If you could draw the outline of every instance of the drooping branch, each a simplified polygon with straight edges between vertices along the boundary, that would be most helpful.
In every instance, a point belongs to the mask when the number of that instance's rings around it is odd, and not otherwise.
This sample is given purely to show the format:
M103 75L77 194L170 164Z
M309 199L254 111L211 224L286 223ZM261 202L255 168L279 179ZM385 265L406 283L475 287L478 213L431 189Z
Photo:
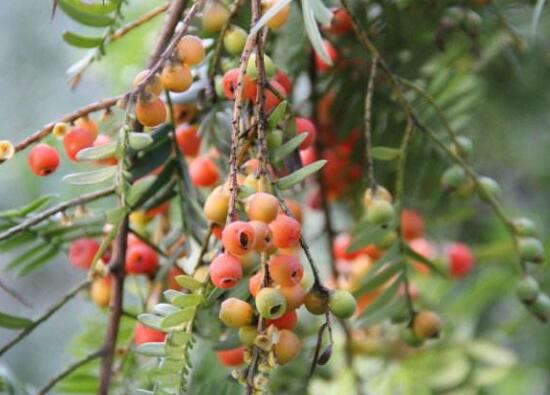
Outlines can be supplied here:
M61 118L58 122L71 123L79 118L90 114L91 113L107 109L116 105L119 100L124 99L125 95L115 97L101 100L81 108ZM24 139L20 143L15 144L14 148L16 153L21 151L31 145L40 141L49 135L53 130L56 122L53 122L46 125L42 128ZM1 165L4 161L0 160Z
M166 13L166 17L150 57L149 67L153 66L160 58L163 51L165 50L173 35L177 25L187 5L187 1L174 0L169 3Z
M168 3L157 7L144 14L128 24L123 26L117 30L111 35L110 40L112 42L117 41L130 32L143 25L165 12L169 7L171 3Z
M115 191L115 187L110 187L105 189L90 193L81 195L76 198L59 204L44 211L5 231L0 234L0 241L6 240L16 234L26 230L39 223L58 213L66 210L69 208L82 205L89 202L97 200L104 197L112 195Z
M101 357L104 353L104 349L99 349L70 364L61 372L48 381L42 388L38 390L37 395L44 395L48 393L56 384L68 376L79 368L91 362L96 359Z
M90 284L89 280L85 280L77 285L68 292L57 302L47 310L41 316L36 319L28 326L24 329L14 338L5 345L0 349L0 356L1 356L31 333L36 328L45 321L49 318L60 309L68 302L75 297L78 293L84 289Z

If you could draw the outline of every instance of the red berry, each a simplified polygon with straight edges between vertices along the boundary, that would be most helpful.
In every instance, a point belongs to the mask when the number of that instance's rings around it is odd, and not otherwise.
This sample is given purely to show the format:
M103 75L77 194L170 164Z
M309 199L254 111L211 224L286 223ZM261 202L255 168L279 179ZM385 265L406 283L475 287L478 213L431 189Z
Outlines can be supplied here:
M73 161L76 161L76 156L78 152L85 148L92 147L95 139L92 133L88 130L78 127L74 127L63 137L63 142L67 156Z
M470 248L466 245L462 243L454 243L448 248L447 253L448 260L450 273L453 278L462 278L469 274L473 268L475 260Z
M408 209L403 209L401 216L401 228L402 234L405 240L410 240L421 237L424 232L424 221L421 215L416 210Z
M352 30L353 26L352 25L352 20L350 16L346 10L342 8L336 8L332 10L333 14L332 18L331 23L327 30L331 33L335 35L342 35Z
M281 99L274 94L270 89L265 91L264 112L268 114L281 102ZM284 88L281 84L274 80L270 82L273 88L284 98L286 97L286 92Z
M78 268L85 269L90 269L93 259L95 255L99 249L100 245L96 240L89 238L80 238L72 242L69 248L68 255L69 260L72 265Z
M176 140L178 145L180 149L185 155L193 157L197 156L200 150L201 138L198 133L198 128L196 125L192 125L182 124L177 128L176 133Z
M211 263L209 267L210 277L213 283L217 288L224 289L228 289L234 287L241 279L243 274L242 270L242 266L239 260L230 254L224 253L225 254L218 255Z
M329 56L333 63L335 62L337 58L337 54L336 50L332 44L332 43L327 40L324 40L324 46ZM318 71L323 72L328 70L331 66L324 62L321 58L316 52L315 55L315 64Z
M128 248L126 256L125 268L127 273L132 274L143 274L150 275L155 273L159 265L157 252L147 245L140 242Z
M297 245L300 239L301 231L301 225L297 220L284 214L279 214L275 220L269 224L272 232L273 240L274 245L279 248L288 248Z
M333 244L333 253L336 259L351 260L355 259L360 255L360 251L352 252L347 252L347 251L351 244L351 236L347 233L341 233L334 239Z
M307 133L307 136L300 146L300 150L304 150L311 146L314 141L315 141L317 132L314 124L309 119L305 118L298 117L295 119L296 129L296 134Z
M223 78L223 85L225 96L230 100L234 100L237 90L238 80L240 73L239 68L235 68L226 72ZM243 81L244 86L243 93L243 97L245 100L254 101L257 95L257 86L251 77L245 74Z
M255 235L254 228L246 222L242 221L235 221L225 227L222 233L222 242L225 248L229 253L237 255L243 255L249 252L254 248L255 240Z
M292 82L286 73L279 69L276 72L274 79L277 82L283 87L286 92L287 95L290 95L292 91L293 85L292 87Z
M293 286L300 283L304 273L304 269L297 256L292 255L278 255L272 257L269 262L269 272L274 281L279 285L284 286Z
M266 323L267 326L274 325L277 329L282 330L284 329L291 330L296 326L298 319L297 314L295 310L292 310L287 312L279 318L275 319L268 319Z
M263 272L259 271L249 278L249 291L252 296L255 298L259 291L260 291L263 279Z
M111 141L110 137L104 134L99 134L96 138L93 144L94 147L102 146L107 144L111 142ZM99 164L110 166L116 165L118 161L117 160L115 156L113 156L97 161L98 165Z
M227 367L235 367L240 365L244 363L244 347L241 347L236 348L232 349L220 350L216 351L216 355L221 364Z
M209 157L205 156L199 156L190 163L189 167L189 171L192 183L197 186L202 187L208 187L212 186L218 182L219 178L219 171L215 163Z
M137 323L135 327L134 334L134 344L139 345L146 343L153 342L164 342L166 335L165 333L148 327L141 323Z
M34 146L30 152L28 158L28 163L30 168L33 173L39 176L44 176L48 175L52 173L56 170L59 165L60 160L58 152L52 147L48 145L44 144L39 144Z
M304 166L306 166L316 161L317 159L317 155L314 146L310 146L307 148L299 151L301 161Z

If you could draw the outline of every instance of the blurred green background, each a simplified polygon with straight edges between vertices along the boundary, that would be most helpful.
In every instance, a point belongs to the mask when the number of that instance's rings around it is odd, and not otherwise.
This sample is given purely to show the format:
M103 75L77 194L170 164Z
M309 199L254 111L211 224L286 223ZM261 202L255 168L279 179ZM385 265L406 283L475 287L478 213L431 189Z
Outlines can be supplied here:
M537 39L533 40L530 33L532 9L528 7L511 7L506 14L510 21L529 42L529 50L519 56L507 47L480 67L477 82L481 97L472 113L467 134L475 141L475 167L500 182L505 192L503 202L509 213L525 215L535 219L545 242L548 238L550 161L548 153L550 149L550 52L549 27L544 14ZM61 38L62 29L72 24L60 12L52 23L50 2L2 1L0 7L0 90L4 94L0 111L0 139L19 140L41 126L78 107L104 97L119 93L138 68L132 64L143 60L152 39L149 34L143 39L134 37L130 43L119 46L117 56L111 60L109 73L102 67L91 67L76 91L70 90L64 70L81 57L82 52L65 45ZM464 224L441 225L441 218L426 218L430 235L442 238L437 232L458 239L464 239L474 246L481 260L475 274L459 284L430 284L428 298L441 307L454 330L457 347L468 347L461 341L474 335L516 355L512 367L499 376L496 371L484 373L486 379L495 378L481 393L502 394L550 394L550 330L531 317L513 296L513 279L517 272L502 246L507 240L488 209L475 203L476 214L467 216ZM62 309L60 314L48 322L3 357L1 365L8 366L19 380L39 386L72 358L66 352L68 340L79 331L81 319L97 310L81 299L76 299ZM0 289L0 310L26 316L36 316L85 275L74 270L62 258L27 277L18 279L5 272L1 274L2 281L21 292L32 304L32 308L22 307ZM69 196L81 191L64 186L60 179L67 171L67 165L51 177L39 180L27 171L24 154L0 167L0 211L17 206L46 192ZM546 291L550 290L550 275L536 269ZM0 344L14 336L12 331L0 330ZM325 387L323 393L342 393L342 387ZM413 179L407 181L417 190L424 186ZM8 257L0 255L0 267ZM424 380L420 373L416 380ZM430 204L418 203L423 208Z

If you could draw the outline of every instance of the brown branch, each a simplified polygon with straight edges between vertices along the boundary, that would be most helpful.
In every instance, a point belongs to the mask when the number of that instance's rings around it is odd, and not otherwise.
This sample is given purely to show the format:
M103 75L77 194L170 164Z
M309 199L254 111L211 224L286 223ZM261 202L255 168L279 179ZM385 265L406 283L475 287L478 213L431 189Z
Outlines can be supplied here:
M122 95L115 97L101 100L81 108L61 118L59 122L71 123L82 117L94 112L102 110L115 106L119 100L123 99L126 96ZM30 145L40 141L51 133L56 123L54 122L46 125L42 128L15 145L14 148L16 153L23 150ZM4 162L0 160L0 164Z
M113 42L118 40L131 31L137 28L150 21L167 10L171 4L169 3L162 5L157 7L144 14L130 23L120 28L113 33L110 38L110 41Z
M376 189L376 182L374 172L374 166L372 154L372 124L371 120L372 116L372 102L374 91L374 84L376 76L378 61L378 57L373 57L370 71L365 100L364 126L365 140L365 157L367 165L367 175L368 185L374 193Z
M187 5L187 0L182 1L180 0L174 0L169 3L164 24L159 34L151 55L149 66L152 67L160 58L162 53L166 48L175 31L177 25Z
M111 301L110 314L107 331L103 347L104 355L100 370L100 384L98 394L104 395L108 395L112 376L112 369L121 318L123 311L124 282L125 278L125 259L127 247L127 238L129 226L128 216L125 216L119 233L115 245L114 257L109 267L113 280L112 290L113 294Z
M16 234L30 228L35 225L60 212L62 212L71 207L78 206L112 194L115 192L115 187L109 187L109 188L86 194L84 194L74 199L67 201L43 211L42 212L11 228L1 233L0 234L0 241L7 239Z
M32 309L32 305L21 295L16 291L0 280L0 288L5 292L11 296L20 303L25 306Z

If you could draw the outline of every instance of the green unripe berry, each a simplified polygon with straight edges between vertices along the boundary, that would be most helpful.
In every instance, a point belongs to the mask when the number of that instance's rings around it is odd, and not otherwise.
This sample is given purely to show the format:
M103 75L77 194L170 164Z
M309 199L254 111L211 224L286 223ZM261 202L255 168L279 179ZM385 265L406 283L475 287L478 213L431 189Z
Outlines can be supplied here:
M410 322L411 316L411 314L408 308L402 307L404 308L400 309L391 316L391 322L395 324L401 324Z
M375 244L379 249L385 250L391 247L397 239L398 238L397 233L393 230L388 230Z
M283 143L283 132L280 130L276 129L276 130L271 131L266 135L267 145L269 150L273 150L278 147Z
M525 237L536 237L536 227L533 221L528 218L521 217L523 218L517 218L513 220L514 227L517 235Z
M349 292L342 290L336 290L330 295L329 302L329 306L330 310L336 317L344 319L350 318L354 314L356 310L357 304L355 298Z
M525 276L517 283L516 288L516 293L519 299L524 303L530 304L536 300L540 290L538 282L534 278L530 276Z
M329 309L329 296L327 293L317 289L313 289L307 293L304 300L304 304L307 310L311 313L315 315L321 315L326 313Z
M263 318L270 319L275 319L281 317L286 311L286 300L282 293L275 289L269 287L265 287L260 290L257 295L255 301L258 311Z
M239 329L239 338L242 344L246 346L251 346L254 344L255 340L258 335L257 329L255 326L249 325L251 326L244 326L240 328Z
M415 335L415 334L411 328L406 327L401 330L401 337L405 343L411 347L412 347L416 348L421 346L424 342L424 340Z
M540 240L536 238L532 237L522 237L518 239L519 252L521 260L525 262L540 263L544 261L544 248Z
M218 98L225 98L224 88L223 85L223 77L221 76L216 76L215 78L215 82L214 89L215 87L215 92Z
M442 187L446 190L455 190L465 185L467 181L467 177L465 172L462 168L456 165L447 169L443 174L441 179L441 183Z
M465 136L457 136L456 141L459 144L452 143L450 147L455 154L459 155L465 159L472 156L473 150L473 143L471 139Z
M539 293L537 298L531 306L530 304L530 309L541 321L546 322L550 320L550 297L543 293Z
M256 61L256 55L252 54L249 58L247 65L246 72L252 79L256 79L258 76ZM266 74L267 79L273 78L277 70L275 65L269 56L264 55L264 66Z
M247 34L245 30L237 26L231 26L226 33L223 40L225 50L232 55L239 55L243 51L247 38Z
M383 225L387 224L393 220L395 215L395 210L392 204L382 199L378 199L372 203L367 212L367 219L371 224L376 225Z
M483 191L480 197L484 200L489 200L488 197L491 196L496 199L500 199L502 195L502 190L499 184L493 179L489 177L479 177L479 181L483 188Z

